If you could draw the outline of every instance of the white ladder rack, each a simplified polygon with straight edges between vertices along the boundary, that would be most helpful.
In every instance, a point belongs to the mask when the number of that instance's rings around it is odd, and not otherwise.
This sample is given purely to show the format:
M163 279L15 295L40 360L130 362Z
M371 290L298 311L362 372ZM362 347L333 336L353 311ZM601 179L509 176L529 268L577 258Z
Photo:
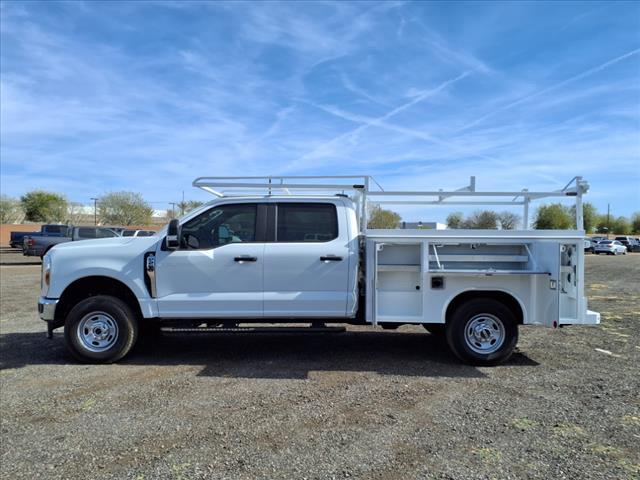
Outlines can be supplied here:
M553 197L575 197L576 205L576 229L584 230L583 221L582 196L589 190L589 184L579 176L572 178L562 189L551 191L530 191L526 189L518 191L476 191L475 176L471 177L468 185L456 190L415 191L411 190L385 191L373 177L368 175L341 175L337 176L265 176L199 177L193 181L193 185L220 198L242 195L274 195L345 194L349 191L357 207L361 231L366 231L367 219L367 202L376 197L375 205L490 205L523 206L523 220L524 230L529 228L529 205L532 200Z

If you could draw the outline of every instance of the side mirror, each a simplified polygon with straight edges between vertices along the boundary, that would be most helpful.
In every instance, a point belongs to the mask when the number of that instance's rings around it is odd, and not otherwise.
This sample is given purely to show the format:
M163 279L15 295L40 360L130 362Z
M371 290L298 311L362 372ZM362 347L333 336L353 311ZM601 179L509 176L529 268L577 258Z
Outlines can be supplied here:
M168 227L167 234L165 241L165 245L168 250L174 250L180 247L180 225L178 219L172 219L169 223Z

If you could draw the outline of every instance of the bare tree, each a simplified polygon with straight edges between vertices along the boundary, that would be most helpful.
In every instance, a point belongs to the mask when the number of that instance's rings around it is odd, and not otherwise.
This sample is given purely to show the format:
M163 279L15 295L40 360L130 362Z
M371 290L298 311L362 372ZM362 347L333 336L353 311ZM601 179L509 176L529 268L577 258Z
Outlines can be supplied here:
M486 210L474 212L470 217L463 222L462 227L472 229L497 229L497 225L498 217L497 213L492 211Z
M142 225L150 223L153 212L152 208L143 198L140 193L122 191L124 192L112 192L102 197L98 203L98 210L100 218L104 224L115 225Z
M504 211L497 214L498 222L500 223L501 229L506 230L515 230L520 223L521 217L517 214L508 211Z
M90 214L87 214L84 209L84 205L78 202L70 202L67 207L67 222L76 225L86 222ZM93 219L91 219L91 223L93 223Z
M0 195L0 223L5 224L9 224L22 223L25 218L25 213L19 200L10 197L6 195Z

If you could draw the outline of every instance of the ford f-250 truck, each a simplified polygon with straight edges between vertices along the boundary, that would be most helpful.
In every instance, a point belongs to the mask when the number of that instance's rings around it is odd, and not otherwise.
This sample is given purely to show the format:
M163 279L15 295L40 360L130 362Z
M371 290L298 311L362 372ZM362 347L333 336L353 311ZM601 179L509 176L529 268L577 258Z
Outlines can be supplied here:
M84 362L113 362L125 357L149 323L170 331L195 332L242 331L241 324L270 323L334 323L363 324L392 328L405 324L420 324L433 333L444 335L452 351L466 363L489 365L508 359L517 343L519 325L555 326L599 323L599 313L588 311L584 291L584 262L582 220L582 195L589 187L579 176L559 191L476 192L474 177L470 186L454 191L391 192L371 189L372 177L324 177L324 184L315 177L221 178L204 176L193 183L218 198L172 222L155 237L113 238L57 245L44 256L39 314L47 323L49 338L55 328L63 327L67 346L73 355ZM492 204L524 205L526 229L530 200L552 196L576 198L577 230L554 231L444 230L367 230L367 205L373 198L378 203L469 204L469 197L498 198Z

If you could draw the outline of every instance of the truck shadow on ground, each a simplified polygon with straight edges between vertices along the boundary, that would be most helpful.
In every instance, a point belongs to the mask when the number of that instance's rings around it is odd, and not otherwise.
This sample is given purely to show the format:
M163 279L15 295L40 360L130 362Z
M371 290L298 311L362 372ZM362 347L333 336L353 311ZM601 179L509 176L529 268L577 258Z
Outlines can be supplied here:
M265 379L307 379L310 372L350 372L421 377L449 377L482 378L487 375L476 367L464 365L451 353L443 338L421 332L347 332L341 333L303 334L220 333L191 335L187 334L166 334L140 339L133 352L119 364L126 365L172 366L187 365L204 365L198 376L211 377ZM13 333L0 336L0 369L13 369L35 364L75 364L75 360L67 353L61 334L57 333L51 341L46 339L43 333ZM504 366L536 366L540 364L521 352L516 352Z

